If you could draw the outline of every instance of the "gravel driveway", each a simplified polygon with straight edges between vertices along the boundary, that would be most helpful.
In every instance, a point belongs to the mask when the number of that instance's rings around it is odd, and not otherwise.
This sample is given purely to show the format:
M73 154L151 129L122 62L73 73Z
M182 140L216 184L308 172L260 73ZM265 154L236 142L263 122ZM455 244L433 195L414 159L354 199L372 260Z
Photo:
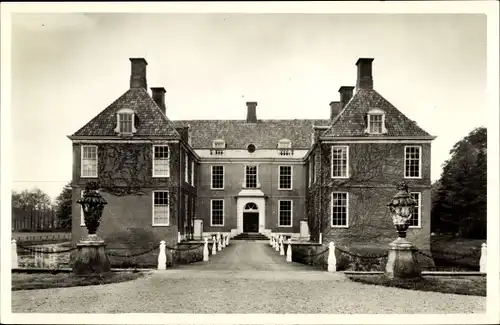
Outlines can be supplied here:
M485 313L486 297L468 296L416 291L367 285L348 281L343 275L314 270L307 266L296 263L286 263L285 258L271 248L267 242L259 242L231 241L230 246L210 258L209 262L193 264L163 271L153 271L143 278L127 282L97 286L19 291L12 292L12 312L89 313L270 313Z

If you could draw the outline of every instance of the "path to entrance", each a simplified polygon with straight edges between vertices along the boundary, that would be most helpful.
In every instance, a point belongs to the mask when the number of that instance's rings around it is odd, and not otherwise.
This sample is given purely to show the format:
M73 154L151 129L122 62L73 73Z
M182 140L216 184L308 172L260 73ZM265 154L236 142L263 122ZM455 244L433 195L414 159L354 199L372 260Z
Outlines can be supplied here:
M486 301L485 297L465 296L398 289L350 282L342 274L320 271L304 265L286 262L285 257L274 251L268 242L235 241L207 261L160 271L154 271L142 278L128 282L96 286L17 291L12 292L12 312L65 313L255 313L326 313L330 314L341 313L399 313L484 313Z

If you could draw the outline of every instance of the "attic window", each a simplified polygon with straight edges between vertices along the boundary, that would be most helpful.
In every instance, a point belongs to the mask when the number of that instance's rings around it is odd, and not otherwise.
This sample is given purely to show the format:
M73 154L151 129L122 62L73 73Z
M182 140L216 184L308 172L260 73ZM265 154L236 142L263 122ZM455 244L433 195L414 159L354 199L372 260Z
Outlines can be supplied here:
M379 109L373 109L368 112L367 117L367 128L364 132L371 134L383 134L387 133L387 131L385 127L385 112Z
M291 141L288 139L280 139L278 143L278 154L282 156L285 156L292 155L292 152L291 147L292 149Z
M131 135L136 132L135 123L135 115L133 110L131 109L122 109L116 112L117 119L117 125L115 129L115 132L119 133L121 135Z
M221 139L216 139L218 140L213 140L212 145L211 155L221 155L223 154L226 147L226 143L225 141Z

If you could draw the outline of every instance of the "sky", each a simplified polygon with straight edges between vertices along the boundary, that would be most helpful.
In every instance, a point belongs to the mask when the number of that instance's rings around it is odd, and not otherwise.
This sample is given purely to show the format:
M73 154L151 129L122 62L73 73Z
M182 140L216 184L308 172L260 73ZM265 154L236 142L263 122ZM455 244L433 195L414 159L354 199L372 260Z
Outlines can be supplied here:
M39 187L54 199L71 179L72 163L72 144L67 137L76 131L126 91L129 87L130 57L143 57L148 61L147 74L148 87L166 87L167 116L171 119L244 119L246 115L245 101L258 101L257 118L273 118L329 118L329 102L339 100L338 87L356 84L356 60L361 57L373 58L374 89L430 134L438 137L432 142L431 179L438 179L452 146L475 128L487 125L486 78L486 16L477 14L259 14L97 14L65 13L61 14L16 14L12 16L12 183L13 191Z

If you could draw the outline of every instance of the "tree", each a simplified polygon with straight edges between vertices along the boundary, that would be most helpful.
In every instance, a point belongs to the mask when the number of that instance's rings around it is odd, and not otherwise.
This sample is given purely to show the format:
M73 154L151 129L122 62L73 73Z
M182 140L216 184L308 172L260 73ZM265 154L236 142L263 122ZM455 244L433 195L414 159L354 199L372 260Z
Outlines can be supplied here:
M57 197L55 203L56 216L60 227L66 229L70 229L72 224L72 192L71 183L67 183L63 188L61 193Z
M20 192L12 191L12 206L16 208L20 208L26 210L46 210L52 208L52 203L50 197L44 192L37 188L30 190L24 190Z
M459 232L461 236L469 238L486 238L486 192L487 180L486 176L487 170L487 128L481 127L473 130L464 138L455 144L450 152L451 156L444 164L439 186L432 209L432 222L439 227L441 231Z

